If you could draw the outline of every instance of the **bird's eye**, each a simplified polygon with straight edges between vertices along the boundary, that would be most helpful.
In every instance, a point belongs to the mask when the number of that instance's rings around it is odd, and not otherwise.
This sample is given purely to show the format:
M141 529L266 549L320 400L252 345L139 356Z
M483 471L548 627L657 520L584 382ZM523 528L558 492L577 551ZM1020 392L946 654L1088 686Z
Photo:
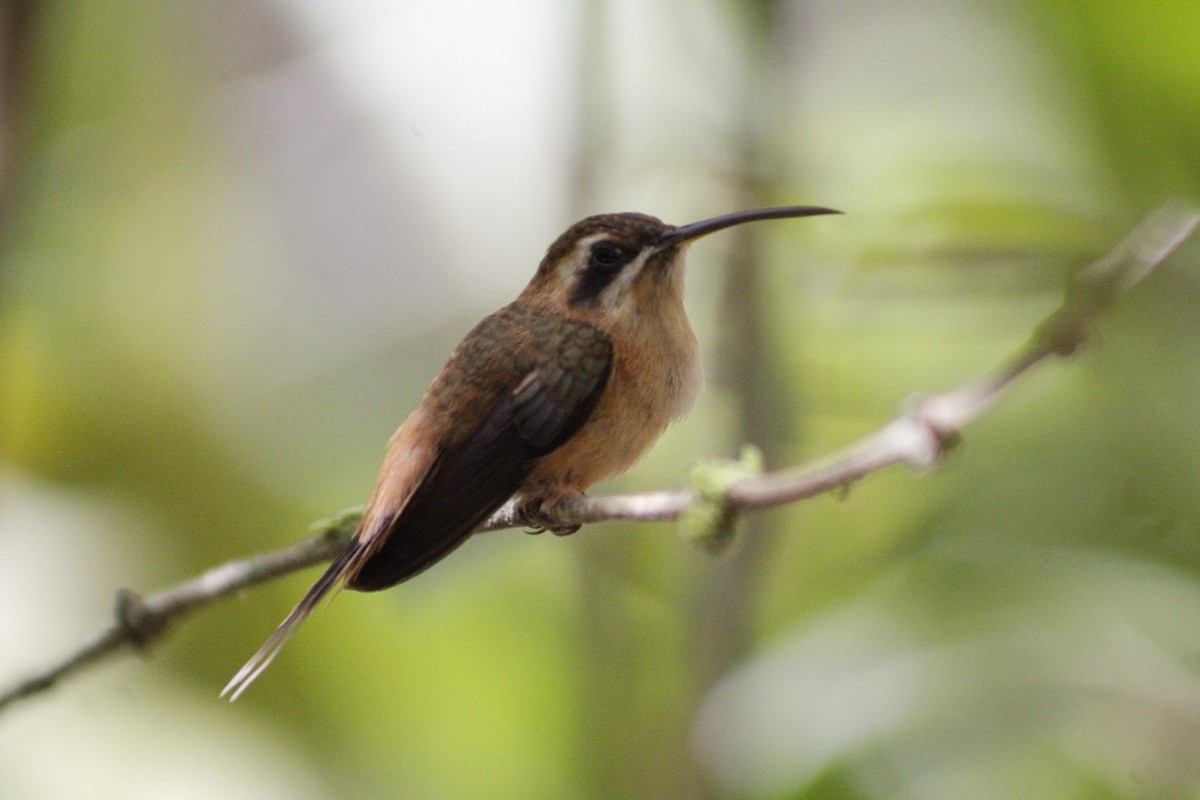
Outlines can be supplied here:
M603 272L609 272L616 271L628 260L625 251L613 242L604 240L594 244L591 250L589 260L589 268Z

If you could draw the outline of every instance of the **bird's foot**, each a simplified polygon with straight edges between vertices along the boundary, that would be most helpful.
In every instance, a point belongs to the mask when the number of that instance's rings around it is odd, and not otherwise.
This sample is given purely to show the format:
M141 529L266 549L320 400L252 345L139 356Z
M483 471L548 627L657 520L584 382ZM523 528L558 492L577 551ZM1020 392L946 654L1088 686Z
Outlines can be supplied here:
M540 534L548 531L557 536L565 536L575 533L581 528L581 524L554 525L552 519L554 509L564 498L581 496L582 492L566 495L562 494L544 497L533 497L522 500L518 503L518 511L524 519L531 522L531 526L526 532L532 534Z

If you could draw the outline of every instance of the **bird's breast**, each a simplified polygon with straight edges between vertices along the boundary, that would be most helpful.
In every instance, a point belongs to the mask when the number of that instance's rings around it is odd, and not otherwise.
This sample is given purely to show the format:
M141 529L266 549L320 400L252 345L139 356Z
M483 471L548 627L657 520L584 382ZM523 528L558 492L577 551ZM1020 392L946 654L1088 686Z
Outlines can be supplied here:
M614 350L612 370L602 396L590 417L570 440L540 460L524 484L520 493L529 497L579 493L598 481L617 476L633 466L653 445L671 422L686 414L692 407L704 381L697 340L679 304L652 320L640 320L637 328L627 329L621 326L609 331Z

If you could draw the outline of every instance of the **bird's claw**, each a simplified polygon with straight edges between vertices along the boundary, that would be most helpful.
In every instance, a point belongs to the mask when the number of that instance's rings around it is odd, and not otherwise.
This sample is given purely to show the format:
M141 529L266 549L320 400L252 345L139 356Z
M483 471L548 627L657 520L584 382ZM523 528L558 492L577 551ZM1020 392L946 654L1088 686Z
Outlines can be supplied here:
M566 536L577 532L582 526L578 523L557 526L542 524L547 518L549 509L553 508L562 498L554 498L548 501L544 498L532 498L520 504L519 509L521 516L528 521L534 521L530 527L525 529L526 533L533 535L550 532L557 536Z

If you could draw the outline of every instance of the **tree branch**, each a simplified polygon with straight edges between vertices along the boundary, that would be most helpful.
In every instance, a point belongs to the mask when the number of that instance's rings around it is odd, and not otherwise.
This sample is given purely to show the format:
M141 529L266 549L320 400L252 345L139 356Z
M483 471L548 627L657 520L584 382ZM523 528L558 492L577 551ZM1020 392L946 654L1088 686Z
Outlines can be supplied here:
M479 529L479 533L514 528L554 529L609 520L648 521L674 520L699 503L716 504L721 519L732 519L737 513L782 505L848 486L891 465L905 463L920 470L935 466L967 425L991 408L1020 378L1049 358L1072 354L1086 337L1090 324L1174 252L1200 225L1200 210L1173 203L1155 211L1110 252L1075 276L1062 303L1012 357L985 375L948 392L917 398L907 411L859 441L816 462L772 472L726 479L715 497L710 489L691 488L612 496L567 498L549 512L521 513L513 502L505 505ZM360 511L352 510L319 525L316 535L284 549L227 563L145 599L125 589L117 593L115 620L95 633L64 658L0 693L0 709L49 689L60 681L107 657L128 650L143 650L192 612L257 585L332 559L352 536Z
M126 650L142 650L166 633L173 624L191 613L244 590L314 565L329 561L341 550L352 534L359 514L353 510L334 520L318 523L321 532L308 539L283 549L224 564L164 591L144 598L129 590L118 590L116 597L114 620L105 627L93 633L77 650L38 673L17 683L0 695L0 712L16 701L47 691L60 681L105 658Z

